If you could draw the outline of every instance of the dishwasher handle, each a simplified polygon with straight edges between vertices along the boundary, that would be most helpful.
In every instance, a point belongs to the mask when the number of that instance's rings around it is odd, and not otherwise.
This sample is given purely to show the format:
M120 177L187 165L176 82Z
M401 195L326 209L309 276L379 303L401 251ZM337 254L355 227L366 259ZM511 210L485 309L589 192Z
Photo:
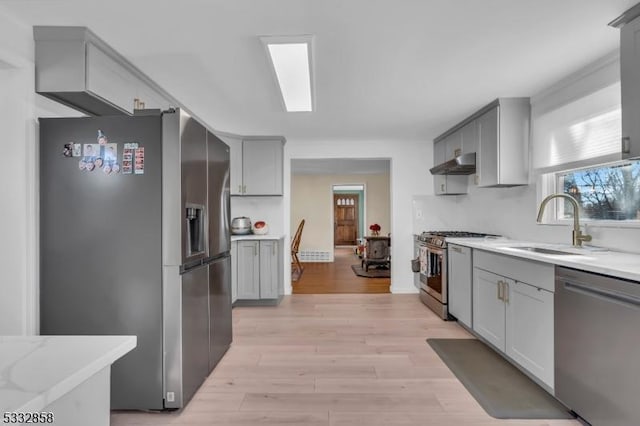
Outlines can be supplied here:
M571 291L601 298L625 304L635 308L640 308L640 298L633 296L619 293L603 289L572 282L564 282L564 286L567 291Z

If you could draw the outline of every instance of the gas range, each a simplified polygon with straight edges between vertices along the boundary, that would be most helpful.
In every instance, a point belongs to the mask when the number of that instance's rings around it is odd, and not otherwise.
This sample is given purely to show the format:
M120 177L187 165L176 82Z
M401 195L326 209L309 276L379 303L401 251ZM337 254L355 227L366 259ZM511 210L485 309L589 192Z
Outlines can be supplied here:
M424 231L417 237L418 241L434 246L443 248L446 247L446 238L482 238L488 236L497 236L493 234L480 233L463 231Z
M448 261L447 238L480 238L496 235L482 233L459 231L427 231L418 236L420 272L419 271L420 293L420 300L443 319L449 319L448 308Z

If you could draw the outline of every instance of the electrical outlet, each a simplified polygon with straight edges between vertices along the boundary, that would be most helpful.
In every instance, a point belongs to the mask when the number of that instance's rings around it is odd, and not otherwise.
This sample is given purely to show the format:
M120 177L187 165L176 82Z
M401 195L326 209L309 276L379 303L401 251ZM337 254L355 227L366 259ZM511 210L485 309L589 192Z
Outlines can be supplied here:
M167 400L167 402L175 402L175 393L173 392L167 392L166 398Z
M423 217L423 213L421 209L417 209L416 212L416 218L420 219L421 218Z

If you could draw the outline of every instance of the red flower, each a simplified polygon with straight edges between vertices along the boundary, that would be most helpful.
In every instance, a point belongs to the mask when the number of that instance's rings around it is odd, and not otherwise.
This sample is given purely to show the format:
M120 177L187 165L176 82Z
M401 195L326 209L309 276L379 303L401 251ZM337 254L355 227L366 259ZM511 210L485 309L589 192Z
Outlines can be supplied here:
M381 230L381 226L378 224L376 223L372 225L368 228L372 231L379 231Z

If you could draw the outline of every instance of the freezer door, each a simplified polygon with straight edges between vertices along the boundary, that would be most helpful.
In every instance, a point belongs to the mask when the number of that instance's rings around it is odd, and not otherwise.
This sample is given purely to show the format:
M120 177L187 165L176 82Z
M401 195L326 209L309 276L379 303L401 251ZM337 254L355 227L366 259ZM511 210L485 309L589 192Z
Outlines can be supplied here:
M231 274L231 257L227 256L209 264L209 317L210 325L209 348L209 372L213 370L230 346L232 339Z
M207 136L208 180L209 243L209 256L214 257L230 251L230 158L229 147L212 133L208 131Z
M111 376L111 408L116 409L162 409L162 264L161 241L161 120L159 115L140 117L108 117L40 119L40 331L42 335L136 335L138 344L136 348L113 365ZM100 145L97 141L98 130L108 137L108 144L117 144L118 161L122 159L123 142L137 142L144 151L144 174L108 173L96 166L92 171L78 169L81 157L66 157L62 155L64 145L73 142L92 146L92 151L98 154L116 145Z
M182 406L186 405L206 378L208 374L209 332L208 268L206 265L182 274L182 318L181 331L182 337L181 341L182 357Z
M208 246L207 235L207 228L208 218L206 213L207 197L207 140L206 129L199 123L184 112L180 112L180 140L182 212L182 265L189 265L207 257Z

